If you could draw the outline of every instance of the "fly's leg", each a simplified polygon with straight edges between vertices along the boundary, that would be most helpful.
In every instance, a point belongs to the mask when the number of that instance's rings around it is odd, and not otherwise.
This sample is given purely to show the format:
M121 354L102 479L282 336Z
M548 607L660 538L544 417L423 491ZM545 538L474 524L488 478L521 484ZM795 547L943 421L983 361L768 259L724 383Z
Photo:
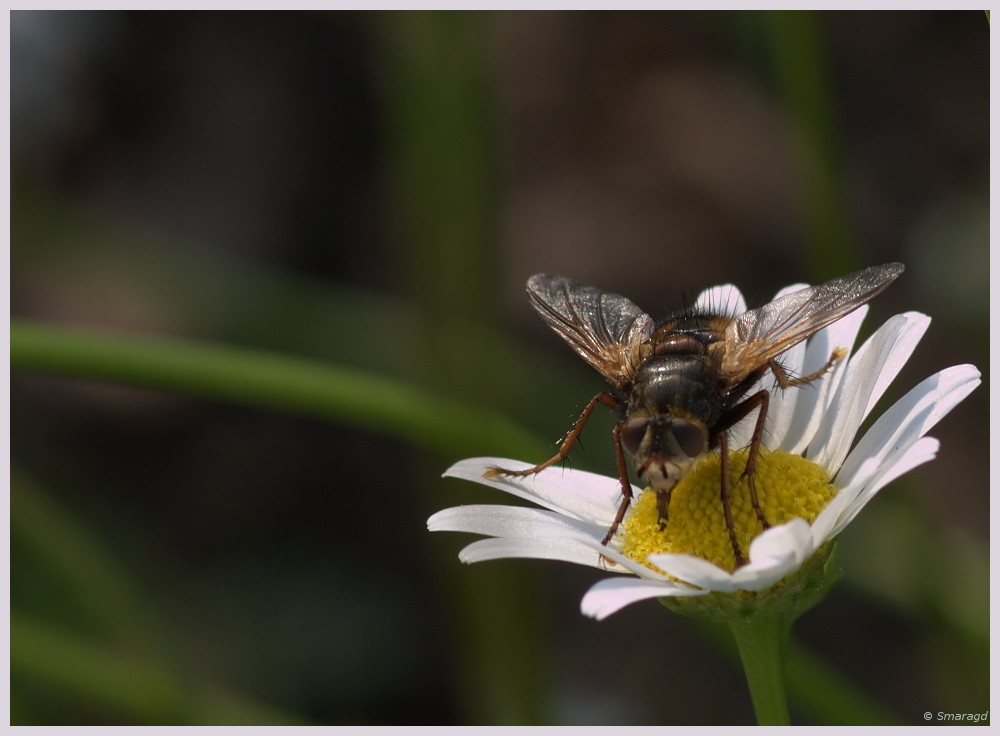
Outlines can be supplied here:
M749 447L746 465L741 477L746 477L753 511L764 529L769 529L770 525L761 509L755 483L756 467L760 452L769 405L769 391L762 390L742 401L717 423L721 429L715 443L720 447L722 468L721 491L724 515L736 561L736 568L746 564L737 539L732 518L728 468L728 441L725 432L755 409L759 411ZM833 350L826 364L816 371L805 376L791 378L776 360L769 361L768 365L781 389L810 383L823 375L846 355L846 349L838 347Z
M755 409L759 410L750 444L745 468L741 476L747 478L751 506L763 529L767 529L771 527L760 506L755 480L756 465L759 454L769 406L769 391L761 390L745 400L731 410L720 423L722 429L718 434L716 441L720 448L721 458L721 492L724 514L736 561L736 568L746 564L736 537L731 510L731 497L729 474L728 439L726 431Z
M769 406L769 393L764 389L740 404L747 407L741 416L745 416L759 403L760 409L752 437L743 476L747 477L752 506L764 529L770 527L760 508L755 486L755 472ZM846 355L846 349L837 346L832 352L826 364L818 370L808 375L791 378L777 362L772 360L769 365L778 382L780 388L784 389L789 387L807 384L817 379L829 370Z
M549 459L533 467L518 472L497 467L489 467L483 476L491 479L499 476L518 477L526 477L538 473L557 462L563 460L579 437L595 406L599 402L617 410L621 408L619 400L608 392L601 392L590 399L562 441L556 453ZM621 424L614 426L613 435L616 454L616 460L622 493L622 500L612 524L603 540L601 545L607 545L620 525L632 499L632 489L628 477L626 463L620 440Z
M728 440L724 432L717 438L720 449L721 471L721 498L726 526L734 554L736 568L742 567L748 562L743 556L735 530L731 507L731 496L729 478L728 445Z
M805 376L801 376L792 378L788 374L776 360L771 360L767 365L774 375L780 388L785 389L794 386L802 385L810 383L820 377L828 371L846 355L846 349L841 347L837 347L832 352L826 364L816 371Z
M565 436L555 454L547 460L533 467L519 471L508 470L500 467L490 467L484 472L484 477L493 478L500 476L517 477L524 477L536 474L555 463L565 459L573 445L579 437L595 406L599 402L616 409L620 408L620 401L608 392L601 392L590 399L579 416Z
M760 408L749 448L746 465L743 474L747 479L752 507L764 530L771 527L761 510L755 485L756 464L758 459L769 405L769 394L767 390L762 390L745 401L742 406L747 406L746 413L752 411L756 406Z
M628 477L626 462L620 439L622 425L617 424L612 431L616 453L616 461L622 493L622 500L611 526L601 544L606 546L614 535L622 521L632 499L632 489Z

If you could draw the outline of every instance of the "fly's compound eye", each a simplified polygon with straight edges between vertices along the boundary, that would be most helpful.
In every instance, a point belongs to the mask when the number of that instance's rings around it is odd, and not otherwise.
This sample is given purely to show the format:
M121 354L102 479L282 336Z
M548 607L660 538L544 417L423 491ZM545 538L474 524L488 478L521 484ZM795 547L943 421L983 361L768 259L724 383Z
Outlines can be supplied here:
M690 421L681 420L672 422L670 430L680 449L690 458L695 458L701 455L706 449L706 433L702 427Z
M649 420L645 418L629 420L623 427L620 434L620 439L622 446L629 454L633 456L637 455L648 426Z

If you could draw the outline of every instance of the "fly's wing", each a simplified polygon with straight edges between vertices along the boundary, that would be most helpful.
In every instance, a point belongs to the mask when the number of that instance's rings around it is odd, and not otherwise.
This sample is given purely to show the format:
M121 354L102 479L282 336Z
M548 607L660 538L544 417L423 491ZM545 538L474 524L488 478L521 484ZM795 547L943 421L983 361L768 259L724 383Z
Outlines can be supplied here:
M563 277L537 273L529 279L526 286L531 304L547 324L557 333L587 362L618 388L631 380L641 357L641 345L648 340L652 332L653 320L625 297L589 286L582 285Z
M725 348L721 364L721 374L729 381L736 383L783 352L858 308L876 296L902 273L904 266L898 262L871 267L817 286L807 287L779 298L762 307L749 311L738 317L728 326L724 339Z

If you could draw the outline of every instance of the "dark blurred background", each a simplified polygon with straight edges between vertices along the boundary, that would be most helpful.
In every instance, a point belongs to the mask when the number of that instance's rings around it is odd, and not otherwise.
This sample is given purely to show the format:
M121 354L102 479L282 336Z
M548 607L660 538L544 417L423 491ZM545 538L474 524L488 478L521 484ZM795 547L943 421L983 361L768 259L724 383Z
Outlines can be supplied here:
M914 309L934 317L929 332L888 395L891 401L940 368L969 361L987 373L989 26L983 12L368 12L17 12L11 13L11 312L15 316L98 330L214 341L322 360L411 385L511 418L540 439L535 460L542 459L601 381L535 318L522 294L526 276L546 270L625 294L657 317L712 283L734 282L757 304L791 281L815 282L893 259L908 265L903 277L873 303L865 335L893 313ZM424 520L444 504L508 500L438 475L466 453L434 453L394 432L145 389L15 371L11 381L12 529L12 722L21 724L210 723L444 724L458 723L739 724L754 718L741 671L723 636L646 601L598 624L578 614L579 598L601 573L552 562L457 563L463 536L427 534ZM983 386L930 433L943 441L939 458L886 489L841 537L842 582L796 626L795 657L807 655L873 702L861 715L837 715L841 695L819 675L815 693L792 693L793 720L921 722L923 711L984 712L988 707L987 391ZM612 473L608 417L598 417L574 452L572 465Z

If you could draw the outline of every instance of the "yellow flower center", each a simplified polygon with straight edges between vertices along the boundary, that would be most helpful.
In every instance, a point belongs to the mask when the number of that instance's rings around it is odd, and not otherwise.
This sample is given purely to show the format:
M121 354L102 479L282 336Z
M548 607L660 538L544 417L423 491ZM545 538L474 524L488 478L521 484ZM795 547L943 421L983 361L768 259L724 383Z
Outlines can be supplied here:
M704 455L672 490L666 526L661 531L656 504L656 492L648 488L634 500L622 525L621 549L624 554L644 564L648 555L662 552L683 553L701 557L728 571L735 569L735 558L724 516L720 491L720 456L717 452ZM780 450L770 451L762 448L756 465L755 486L761 510L770 525L777 526L799 516L811 523L836 492L826 471L805 458ZM749 450L745 448L730 453L729 460L732 517L737 539L744 557L748 557L750 542L764 530L751 505L747 479L743 475Z

